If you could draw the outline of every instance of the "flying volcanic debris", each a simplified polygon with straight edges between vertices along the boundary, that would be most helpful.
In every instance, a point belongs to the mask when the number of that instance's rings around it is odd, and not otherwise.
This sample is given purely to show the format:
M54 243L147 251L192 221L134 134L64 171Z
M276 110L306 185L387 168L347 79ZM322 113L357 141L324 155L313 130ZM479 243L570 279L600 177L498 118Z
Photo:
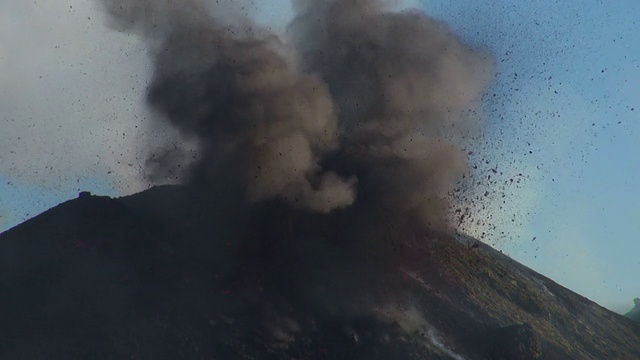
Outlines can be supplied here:
M296 17L287 30L289 38L283 39L253 24L237 7L201 0L102 0L114 29L136 33L147 41L153 62L153 76L148 92L148 104L159 114L158 121L167 121L179 130L186 142L198 142L197 156L185 164L175 160L191 158L169 153L151 155L155 179L174 172L177 163L186 170L186 183L211 195L220 204L234 204L234 212L240 207L237 219L229 223L236 240L259 244L251 261L239 260L244 274L257 267L283 293L295 294L302 300L340 308L340 302L354 304L350 295L328 301L327 287L339 294L353 293L367 279L377 276L385 255L402 243L425 239L425 235L449 231L454 224L448 220L448 191L466 171L466 154L462 149L462 139L477 126L477 119L470 115L492 74L491 57L463 45L445 25L419 12L395 12L383 0L361 0L295 1Z

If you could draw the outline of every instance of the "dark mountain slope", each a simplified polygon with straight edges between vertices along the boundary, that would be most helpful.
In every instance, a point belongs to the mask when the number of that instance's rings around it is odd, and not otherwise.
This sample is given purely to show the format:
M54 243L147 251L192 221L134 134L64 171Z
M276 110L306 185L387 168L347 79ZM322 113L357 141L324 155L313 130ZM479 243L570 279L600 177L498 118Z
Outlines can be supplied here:
M0 235L0 359L111 359L115 358L156 359L282 359L633 359L640 358L640 325L607 310L485 246L472 246L476 241L468 238L435 237L398 250L405 253L403 262L393 262L374 278L362 277L363 285L351 291L363 293L363 311L344 311L335 304L352 299L333 286L355 271L337 259L339 253L291 245L296 250L284 255L254 244L233 243L241 234L226 233L223 225L233 211L183 187L161 187L120 199L90 196L68 201ZM261 270L274 264L268 260L271 255L295 259L278 269L279 280L263 276ZM295 261L318 262L318 272L307 271ZM288 284L303 278L307 286L293 292ZM276 207L269 210L276 219L281 215ZM264 254L265 259L237 254ZM271 231L267 226L246 231ZM320 288L312 297L307 288Z

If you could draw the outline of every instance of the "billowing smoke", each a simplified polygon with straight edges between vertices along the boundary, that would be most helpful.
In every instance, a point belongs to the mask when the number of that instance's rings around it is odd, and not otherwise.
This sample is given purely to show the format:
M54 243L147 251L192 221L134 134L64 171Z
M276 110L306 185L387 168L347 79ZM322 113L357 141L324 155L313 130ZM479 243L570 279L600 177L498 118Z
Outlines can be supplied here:
M445 25L419 12L394 12L383 0L303 0L295 2L297 17L288 27L286 40L257 27L242 12L242 4L230 5L203 1L139 0L102 0L116 29L135 32L148 41L153 61L153 77L148 92L148 103L158 114L158 121L168 121L182 133L184 143L197 143L195 154L179 147L151 155L152 175L155 180L180 173L185 182L212 195L218 203L235 204L234 211L241 207L236 219L229 222L238 241L257 243L252 261L241 262L244 271L265 261L272 282L292 293L311 293L315 299L332 287L339 293L354 289L355 276L361 284L385 264L384 257L406 244L424 241L427 235L450 231L448 192L466 171L466 152L462 150L465 139L477 126L478 117L473 115L483 88L491 76L491 58L462 44ZM298 289L315 280L318 286Z

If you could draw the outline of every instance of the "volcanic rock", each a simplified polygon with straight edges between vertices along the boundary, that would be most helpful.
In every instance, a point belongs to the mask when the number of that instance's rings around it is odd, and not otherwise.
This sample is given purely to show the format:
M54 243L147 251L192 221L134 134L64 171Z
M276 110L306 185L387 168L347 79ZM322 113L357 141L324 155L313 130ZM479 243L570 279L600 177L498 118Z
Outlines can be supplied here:
M292 252L264 248L264 244L232 244L239 236L222 232L228 214L213 207L211 198L183 187L168 186L117 199L87 194L62 204L0 235L0 358L11 359L459 359L640 359L640 324L608 310L480 243L477 247L467 246L477 240L461 235L430 235L405 252L412 255L408 261L391 263L382 275L361 276L368 268L346 266L334 250L291 245ZM339 284L347 278L361 278L363 283L348 291ZM291 261L273 271L270 256L285 257ZM241 257L238 253L265 253L262 257ZM271 231L265 227L246 231ZM299 270L316 267L319 271ZM296 288L289 284L305 284Z

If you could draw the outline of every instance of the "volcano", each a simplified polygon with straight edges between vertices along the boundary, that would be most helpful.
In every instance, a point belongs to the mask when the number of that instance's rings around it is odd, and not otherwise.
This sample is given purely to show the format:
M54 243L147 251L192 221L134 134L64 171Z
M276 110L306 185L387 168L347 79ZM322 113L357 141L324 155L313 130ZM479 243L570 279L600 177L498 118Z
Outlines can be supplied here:
M640 324L608 310L550 280L476 240L463 235L429 234L389 251L399 254L374 270L377 253L342 260L343 254L357 251L342 243L305 244L295 224L306 221L304 228L321 226L322 219L290 219L276 203L267 203L259 217L270 216L269 222L247 220L245 233L292 234L269 244L254 242L255 236L225 233L225 224L233 211L218 205L213 198L184 186L163 186L118 199L84 193L0 235L0 358L15 359L397 359L640 359Z

